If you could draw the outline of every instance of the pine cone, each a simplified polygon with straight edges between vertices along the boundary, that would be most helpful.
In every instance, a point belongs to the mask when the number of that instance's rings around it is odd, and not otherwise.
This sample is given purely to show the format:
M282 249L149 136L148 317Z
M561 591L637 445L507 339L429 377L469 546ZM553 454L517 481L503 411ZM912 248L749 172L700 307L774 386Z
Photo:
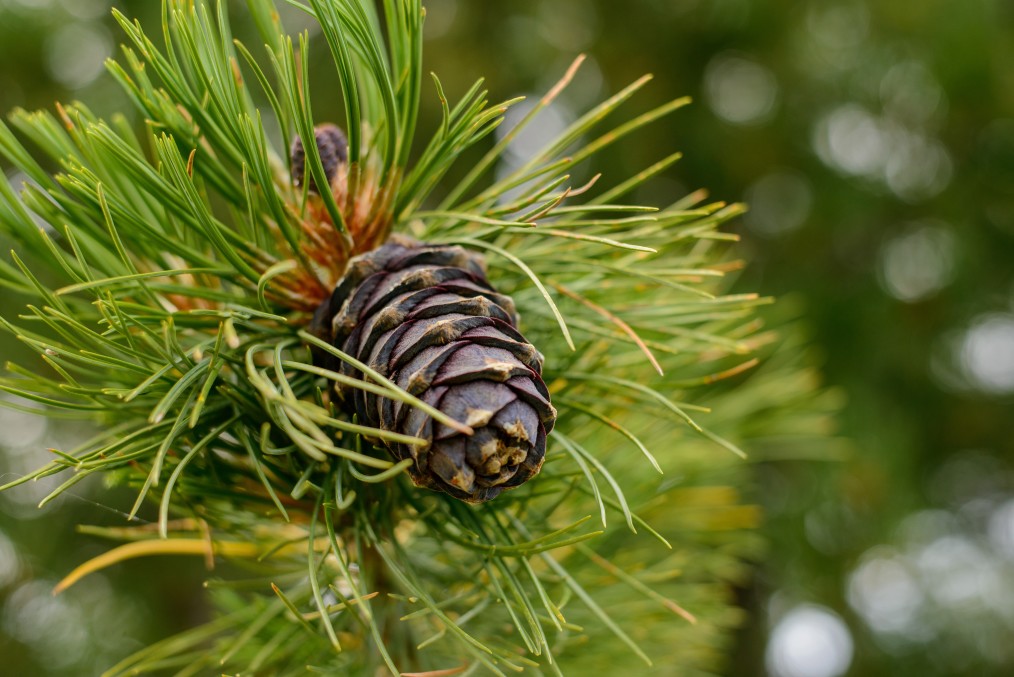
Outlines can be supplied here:
M347 161L348 145L344 132L336 125L328 123L320 125L314 128L315 141L329 185L337 174L339 167ZM297 135L292 143L290 150L290 157L291 175L293 183L296 187L302 187L304 180L309 179L308 191L320 194L312 177L306 177L306 154L301 138Z
M511 298L497 293L486 280L482 256L457 246L430 246L398 237L382 247L353 259L330 299L316 311L313 332L398 384L403 389L475 430L470 437L438 422L412 406L356 389L338 386L337 394L347 410L357 414L362 424L430 440L427 447L383 442L396 458L415 460L409 471L415 483L475 504L490 500L508 488L517 487L538 473L545 455L546 438L557 418L541 375L542 356L516 329L517 318ZM326 368L360 378L362 373L321 350L313 359Z

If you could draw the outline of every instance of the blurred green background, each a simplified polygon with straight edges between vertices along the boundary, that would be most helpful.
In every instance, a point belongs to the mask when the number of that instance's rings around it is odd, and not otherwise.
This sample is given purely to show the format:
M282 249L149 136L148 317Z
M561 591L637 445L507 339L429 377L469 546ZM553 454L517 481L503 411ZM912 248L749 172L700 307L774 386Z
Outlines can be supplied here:
M546 91L578 52L590 56L573 87L545 116L545 129L565 124L594 102L648 71L656 75L637 110L688 93L696 104L614 147L598 166L621 178L680 148L686 157L637 198L663 204L692 189L707 187L715 198L749 201L752 211L733 226L745 239L740 253L750 263L738 286L778 296L799 309L821 355L827 383L848 393L840 432L855 441L846 459L756 463L753 499L766 506L769 551L740 597L751 616L730 659L729 674L816 677L843 675L1004 675L1014 673L1014 290L1014 4L1006 0L625 0L511 0L428 0L427 64L455 94L484 74L494 99ZM4 674L91 675L134 648L189 625L204 614L187 592L203 573L199 562L171 562L176 579L166 587L159 562L138 561L115 586L101 576L54 599L48 594L56 579L105 545L73 532L75 522L123 523L114 499L85 488L38 511L46 487L32 485L0 495L0 651ZM55 100L82 99L101 115L130 110L101 65L121 41L108 12L112 3L154 26L160 4L151 0L0 0L0 109L50 107ZM0 474L7 480L40 464L47 448L78 437L82 431L0 409ZM429 97L422 125L435 118L437 98ZM317 89L322 111L338 103Z

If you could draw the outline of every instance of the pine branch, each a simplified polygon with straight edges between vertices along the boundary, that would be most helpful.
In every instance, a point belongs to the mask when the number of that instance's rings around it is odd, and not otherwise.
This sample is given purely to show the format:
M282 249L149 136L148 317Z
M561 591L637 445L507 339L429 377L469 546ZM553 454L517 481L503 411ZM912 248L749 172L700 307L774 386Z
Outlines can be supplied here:
M711 486L714 477L738 483L745 471L738 461L740 424L779 406L762 393L777 379L785 392L814 390L796 363L756 367L772 340L756 319L767 298L729 292L731 235L721 230L743 207L707 202L699 192L663 209L620 201L679 158L674 154L610 186L571 184L573 167L688 103L682 98L615 125L605 122L649 81L644 77L584 115L519 167L497 179L485 179L515 137L576 77L580 58L533 110L494 144L488 141L518 98L491 105L480 80L452 106L434 75L443 120L428 140L415 140L422 87L422 9L418 0L384 0L381 14L365 0L290 2L320 23L344 109L348 145L341 163L317 140L321 127L311 108L309 37L287 35L272 1L247 2L265 51L233 38L226 4L169 0L163 6L161 46L138 24L116 13L129 45L109 69L148 123L142 132L95 118L83 104L60 106L57 114L16 112L0 129L0 154L33 181L19 190L0 178L0 224L21 253L0 268L0 280L25 306L2 326L37 355L41 362L10 366L0 385L13 407L94 422L98 434L0 490L54 474L68 477L46 501L94 473L116 473L138 492L131 516L148 503L158 505L158 529L126 528L102 533L128 543L77 567L57 589L127 557L182 553L237 562L250 578L208 581L221 615L208 624L150 646L110 669L109 676L162 670L253 672L306 666L341 674L412 671L574 673L614 662L617 642L646 665L711 667L723 633L737 621L715 588L739 579L758 514L732 488ZM414 486L416 454L435 450L434 427L473 436L479 423L453 416L374 364L311 331L313 314L394 232L406 232L431 246L463 245L488 264L489 296L520 310L522 328L560 413L539 476L478 507ZM430 197L465 150L484 143L490 150L438 206ZM408 432L347 405L342 395L411 413L426 425ZM298 137L299 163L271 143L265 120ZM814 399L815 420L827 413Z

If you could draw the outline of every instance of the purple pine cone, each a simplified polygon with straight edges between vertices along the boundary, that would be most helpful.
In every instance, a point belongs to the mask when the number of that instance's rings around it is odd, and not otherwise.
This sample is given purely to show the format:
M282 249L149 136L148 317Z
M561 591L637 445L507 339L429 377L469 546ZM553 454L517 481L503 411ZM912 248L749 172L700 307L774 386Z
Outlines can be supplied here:
M329 183L333 181L338 172L339 167L347 161L348 144L344 132L336 125L328 123L317 126L314 130L315 140L322 163L326 177ZM301 138L296 136L293 141L290 150L291 175L293 183L296 187L302 187L304 180L309 180L309 192L320 193L311 175L307 177L306 166L306 152Z
M541 376L542 356L516 329L517 318L511 298L497 293L486 280L482 256L457 246L428 246L400 237L373 251L353 259L330 299L316 311L313 332L397 383L402 388L455 419L475 429L471 437L439 423L414 407L357 389L338 386L337 393L348 411L355 412L364 425L430 440L427 447L383 442L396 458L415 460L409 471L415 484L444 492L470 503L483 503L537 475L544 459L547 437L557 416ZM360 378L363 373L318 350L314 362L329 369Z

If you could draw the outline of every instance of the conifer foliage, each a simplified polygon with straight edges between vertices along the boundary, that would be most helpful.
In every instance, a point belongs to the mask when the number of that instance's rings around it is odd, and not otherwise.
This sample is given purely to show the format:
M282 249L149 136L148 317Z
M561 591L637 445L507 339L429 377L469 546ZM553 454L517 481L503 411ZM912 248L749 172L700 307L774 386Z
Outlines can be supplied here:
M715 668L737 614L728 601L729 585L740 578L758 513L724 483L742 481L742 451L726 437L822 436L828 407L808 370L782 352L756 367L774 341L756 315L768 299L729 292L725 274L739 267L719 226L742 211L696 192L662 209L627 202L628 195L679 159L674 153L629 178L600 173L575 183L597 152L688 103L681 98L615 124L606 120L650 80L643 77L591 110L519 165L502 163L503 152L575 76L581 59L514 127L493 137L515 99L491 105L480 80L452 104L436 76L424 87L422 53L423 8L418 0L313 0L289 3L317 20L333 62L310 61L308 35L288 36L272 0L247 0L259 40L234 40L226 2L165 0L161 28L151 31L117 13L126 38L122 58L108 65L146 122L142 131L117 118L100 120L81 102L42 112L15 111L0 129L0 153L29 179L21 187L0 179L0 225L17 244L10 263L0 263L0 284L24 306L2 326L39 358L10 366L0 385L8 406L95 424L95 435L3 489L53 474L64 480L49 498L98 473L137 490L131 514L153 510L156 524L89 530L125 542L70 572L58 591L108 565L141 556L202 555L215 565L207 584L216 615L206 624L127 656L108 675L176 670L180 673L303 674L308 667L333 674L563 674L637 663L668 674ZM314 119L309 69L331 69L345 114L341 130ZM415 134L422 92L439 101L443 116L438 128ZM452 163L473 146L487 150L460 181L444 181Z

